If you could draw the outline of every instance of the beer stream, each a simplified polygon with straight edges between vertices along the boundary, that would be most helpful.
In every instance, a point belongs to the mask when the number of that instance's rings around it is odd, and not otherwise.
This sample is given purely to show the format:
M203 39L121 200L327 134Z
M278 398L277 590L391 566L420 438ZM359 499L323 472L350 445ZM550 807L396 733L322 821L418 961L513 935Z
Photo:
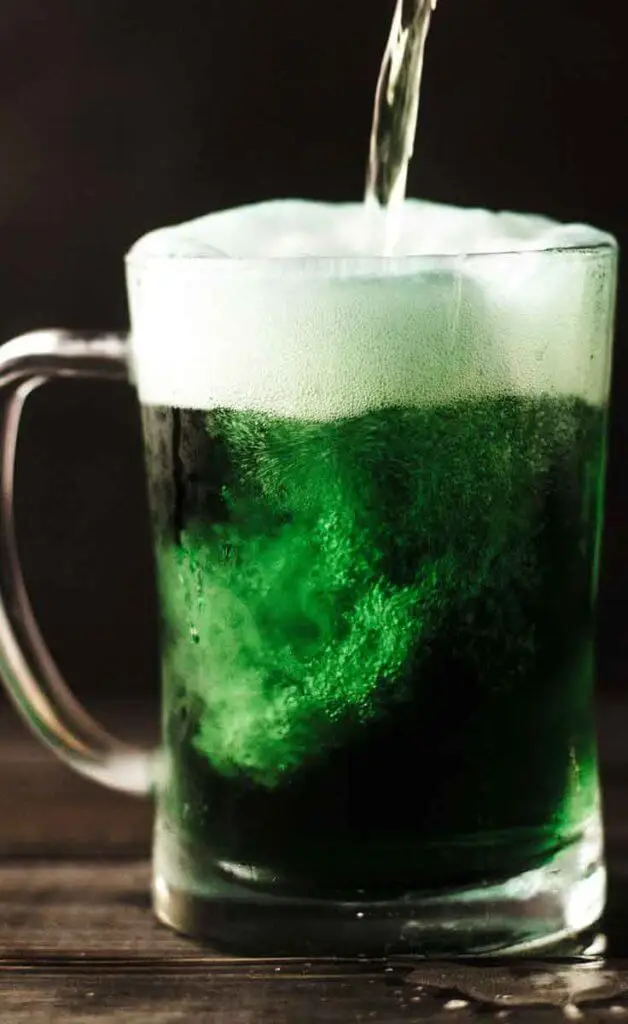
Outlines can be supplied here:
M368 206L384 208L386 212L386 252L394 248L406 191L409 164L414 152L425 49L432 16L438 0L398 0L377 84L371 136L365 198Z

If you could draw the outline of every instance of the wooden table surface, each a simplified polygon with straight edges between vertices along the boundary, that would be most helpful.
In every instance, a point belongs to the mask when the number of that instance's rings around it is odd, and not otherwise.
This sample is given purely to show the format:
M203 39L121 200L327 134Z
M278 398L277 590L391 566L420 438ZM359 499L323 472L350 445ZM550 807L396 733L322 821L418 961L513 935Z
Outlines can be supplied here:
M217 1024L289 1024L376 1022L399 1024L431 1019L459 1024L478 1016L523 1021L628 1019L628 700L602 704L600 713L611 895L605 928L606 957L590 961L497 962L462 965L403 960L369 961L240 960L221 956L160 926L152 917L148 893L151 817L151 804L112 793L77 777L40 748L4 704L0 709L0 1023L62 1021L73 1023L120 1020L158 1024L187 1021Z

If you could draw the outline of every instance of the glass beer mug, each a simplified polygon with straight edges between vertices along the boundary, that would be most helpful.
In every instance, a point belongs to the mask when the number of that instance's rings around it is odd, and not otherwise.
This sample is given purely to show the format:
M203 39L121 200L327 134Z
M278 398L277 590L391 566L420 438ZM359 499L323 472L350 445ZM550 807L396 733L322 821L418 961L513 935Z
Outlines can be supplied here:
M605 900L605 880L593 714L593 618L602 515L617 249L613 239L591 228L551 228L521 219L520 234L457 254L327 255L312 239L312 203L233 210L145 237L127 257L131 337L89 340L56 330L25 335L0 350L2 404L0 669L14 701L39 736L76 769L100 783L155 799L154 904L159 919L181 931L246 954L376 954L388 950L455 955L538 949L583 932L599 919ZM126 748L100 729L69 694L33 618L16 553L12 500L16 437L23 403L34 388L57 376L128 379L141 405L161 626L163 737L159 753ZM347 207L319 207L330 224L356 215Z

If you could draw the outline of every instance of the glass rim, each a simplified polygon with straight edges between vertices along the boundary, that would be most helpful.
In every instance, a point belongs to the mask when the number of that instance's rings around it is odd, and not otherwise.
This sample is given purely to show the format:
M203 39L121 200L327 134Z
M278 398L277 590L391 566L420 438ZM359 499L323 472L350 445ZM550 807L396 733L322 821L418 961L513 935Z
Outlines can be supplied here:
M494 260L533 258L585 257L600 254L615 257L619 254L619 242L610 234L598 241L587 244L564 244L543 248L523 248L515 250L485 251L454 253L431 253L392 255L350 255L240 256L207 252L151 253L134 252L135 246L126 253L124 260L126 268L162 265L210 266L218 272L235 275L253 271L275 272L279 270L301 277L315 272L325 277L368 276L369 272L376 271L383 277L401 276L432 263L437 269Z

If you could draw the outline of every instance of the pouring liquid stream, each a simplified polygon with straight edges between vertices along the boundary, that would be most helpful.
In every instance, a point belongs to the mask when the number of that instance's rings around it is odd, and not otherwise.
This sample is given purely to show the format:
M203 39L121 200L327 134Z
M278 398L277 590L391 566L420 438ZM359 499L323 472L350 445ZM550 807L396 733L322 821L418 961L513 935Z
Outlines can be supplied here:
M389 38L384 54L376 91L366 183L365 201L374 223L383 225L383 248L386 255L392 254L398 236L407 183L408 167L414 151L425 50L432 15L438 0L397 0Z

